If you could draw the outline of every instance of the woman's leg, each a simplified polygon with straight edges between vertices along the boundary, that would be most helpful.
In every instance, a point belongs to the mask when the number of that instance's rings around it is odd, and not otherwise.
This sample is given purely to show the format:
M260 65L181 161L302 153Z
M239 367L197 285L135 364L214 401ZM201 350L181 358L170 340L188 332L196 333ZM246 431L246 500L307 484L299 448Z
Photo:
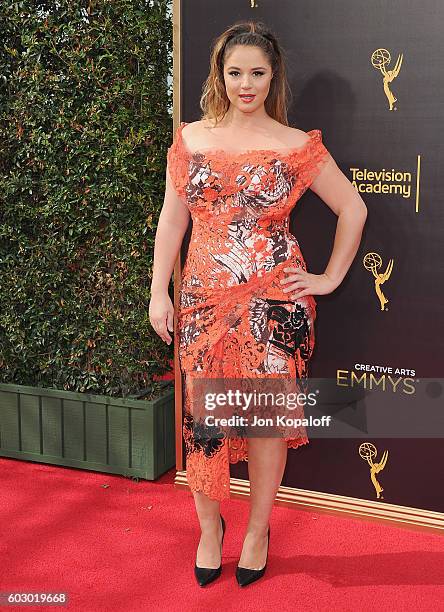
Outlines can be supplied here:
M248 468L250 484L250 497L251 501L249 519L239 564L242 568L259 569L265 564L267 552L267 534L270 516L274 501L284 473L286 463L288 446L286 441L281 438L248 438Z
M202 492L193 492L197 514L201 529L201 536L197 551L196 561L197 567L214 568L218 568L221 562L220 551L220 545L223 534L220 517L220 502L212 499Z

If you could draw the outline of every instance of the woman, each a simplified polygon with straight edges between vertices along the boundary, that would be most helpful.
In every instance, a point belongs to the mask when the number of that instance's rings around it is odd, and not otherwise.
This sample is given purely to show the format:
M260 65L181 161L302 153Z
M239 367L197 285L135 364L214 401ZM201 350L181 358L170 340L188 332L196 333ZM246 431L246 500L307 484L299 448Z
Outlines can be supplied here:
M191 214L193 230L182 275L177 316L180 366L185 380L183 432L186 446L187 479L194 498L201 530L195 565L195 576L201 587L220 576L225 521L220 514L220 501L229 497L229 463L248 459L251 510L236 575L241 587L263 576L268 555L270 513L284 472L288 447L295 448L308 442L305 430L283 431L280 437L245 437L241 428L231 435L216 427L207 427L196 413L203 408L193 395L192 381L202 378L272 378L288 376L304 380L314 344L315 295L329 294L340 285L357 252L367 212L364 202L323 145L320 130L304 131L287 126L287 81L281 47L273 34L260 22L239 22L218 37L212 50L210 71L201 100L202 120L187 124L181 122L168 153L165 198L156 233L149 319L159 336L170 345L174 311L167 288ZM287 230L291 209L309 186L339 216L333 251L324 274L309 274L297 241Z

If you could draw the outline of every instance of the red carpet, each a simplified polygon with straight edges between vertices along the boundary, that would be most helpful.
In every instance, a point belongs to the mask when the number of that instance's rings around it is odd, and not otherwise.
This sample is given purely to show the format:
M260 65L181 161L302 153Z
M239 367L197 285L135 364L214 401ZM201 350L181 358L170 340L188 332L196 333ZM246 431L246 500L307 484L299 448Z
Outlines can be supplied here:
M0 458L0 555L0 591L67 592L71 600L66 607L13 606L10 610L31 610L111 611L115 612L159 610L212 611L218 610L337 611L377 610L382 611L444 611L444 536L280 507L274 507L271 519L270 551L266 575L258 582L242 589L236 584L234 574L248 512L248 501L231 499L222 504L227 530L224 543L222 576L213 584L201 589L194 581L193 569L199 529L191 493L173 488L173 470L156 482L134 482L124 477Z

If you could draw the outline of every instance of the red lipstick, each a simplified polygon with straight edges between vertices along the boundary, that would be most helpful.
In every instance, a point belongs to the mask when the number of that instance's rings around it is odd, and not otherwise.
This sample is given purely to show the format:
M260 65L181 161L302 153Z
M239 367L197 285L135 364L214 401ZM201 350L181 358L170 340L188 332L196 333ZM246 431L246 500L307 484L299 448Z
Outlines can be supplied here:
M253 101L255 97L255 95L251 94L240 94L240 96L239 96L243 101L247 103Z

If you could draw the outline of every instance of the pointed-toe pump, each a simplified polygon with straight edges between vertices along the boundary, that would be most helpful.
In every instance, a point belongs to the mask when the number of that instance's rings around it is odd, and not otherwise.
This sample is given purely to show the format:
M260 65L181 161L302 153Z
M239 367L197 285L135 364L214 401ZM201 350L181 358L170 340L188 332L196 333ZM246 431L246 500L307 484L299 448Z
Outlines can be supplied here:
M239 586L245 586L257 580L263 576L265 572L267 565L270 534L270 526L267 533L268 538L267 551L266 561L264 567L258 570L241 567L238 564L236 571L236 578Z
M222 560L220 566L217 568L210 568L198 567L196 563L195 564L194 573L199 586L203 587L213 581L221 575L222 565ZM221 558L222 556L222 549L225 531L226 524L224 519L221 514L220 517L223 531L221 543Z

